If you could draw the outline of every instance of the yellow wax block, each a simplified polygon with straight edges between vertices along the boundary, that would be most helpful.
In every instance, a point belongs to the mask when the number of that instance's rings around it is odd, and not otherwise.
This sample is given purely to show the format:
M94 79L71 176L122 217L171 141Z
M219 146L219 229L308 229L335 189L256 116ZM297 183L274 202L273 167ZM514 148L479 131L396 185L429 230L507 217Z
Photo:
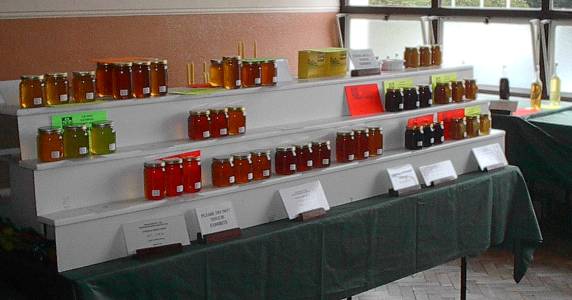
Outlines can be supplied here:
M323 77L325 73L326 61L325 54L321 52L312 50L302 50L298 52L298 78L303 79L316 78Z

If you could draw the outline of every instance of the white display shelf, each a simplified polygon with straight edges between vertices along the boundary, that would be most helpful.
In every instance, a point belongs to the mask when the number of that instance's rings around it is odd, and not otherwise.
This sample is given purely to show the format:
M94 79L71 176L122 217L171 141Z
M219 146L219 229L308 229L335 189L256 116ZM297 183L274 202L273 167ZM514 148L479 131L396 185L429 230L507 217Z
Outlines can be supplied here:
M316 177L327 174L339 172L370 165L405 159L411 159L416 156L471 144L488 140L494 140L504 136L504 131L493 129L490 135L455 141L447 141L442 144L414 151L405 149L385 151L383 155L364 160L347 163L333 163L329 168L314 169L309 171L287 176L280 176L275 174L269 179L257 181L246 184L236 185L224 188L217 188L209 186L197 193L168 198L157 201L148 201L144 199L137 199L107 203L93 206L61 211L38 216L39 222L53 226L63 226L83 222L141 211L180 205L186 202L204 200L209 198L223 196L228 194L262 188L273 185L280 185L288 182Z
M114 160L170 153L174 151L188 151L198 149L204 149L210 147L243 143L285 134L301 134L329 128L335 128L352 127L360 124L416 117L451 110L462 109L474 106L486 106L490 100L478 100L442 105L434 105L430 107L393 113L387 113L356 117L349 116L309 121L270 127L247 130L246 134L242 135L196 141L189 141L188 139L123 147L119 146L117 152L105 155L90 156L86 158L62 160L55 162L41 163L35 159L19 161L23 168L40 171L58 168L64 168L106 162Z

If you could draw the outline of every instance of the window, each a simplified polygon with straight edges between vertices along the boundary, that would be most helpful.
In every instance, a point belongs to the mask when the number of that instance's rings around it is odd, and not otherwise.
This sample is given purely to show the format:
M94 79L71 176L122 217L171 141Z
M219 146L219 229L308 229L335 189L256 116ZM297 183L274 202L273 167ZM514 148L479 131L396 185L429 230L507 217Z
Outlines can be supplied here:
M537 9L541 8L540 0L442 0L441 4L443 7L460 8L475 8L498 9Z
M555 27L555 62L559 63L557 73L563 83L561 88L562 92L572 93L572 25L566 26L559 25Z
M431 7L431 0L349 0L349 6L370 6L403 7Z
M572 1L570 0L553 0L552 7L556 9L572 9Z

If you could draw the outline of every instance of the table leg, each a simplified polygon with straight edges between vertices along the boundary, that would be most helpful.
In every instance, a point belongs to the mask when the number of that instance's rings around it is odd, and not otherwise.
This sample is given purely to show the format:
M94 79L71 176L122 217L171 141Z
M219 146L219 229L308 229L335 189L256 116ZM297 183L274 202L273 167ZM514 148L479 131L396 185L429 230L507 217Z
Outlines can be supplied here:
M462 257L461 260L461 300L466 300L466 288L467 270L467 264L466 257Z

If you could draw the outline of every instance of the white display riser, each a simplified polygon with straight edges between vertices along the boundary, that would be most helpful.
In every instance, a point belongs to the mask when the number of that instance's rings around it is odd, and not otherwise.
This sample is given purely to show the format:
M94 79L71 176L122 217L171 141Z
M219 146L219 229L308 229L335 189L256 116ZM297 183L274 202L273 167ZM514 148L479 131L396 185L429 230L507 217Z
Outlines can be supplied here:
M473 66L463 66L450 68L429 68L396 73L386 73L376 76L288 82L275 87L265 87L233 90L222 93L204 96L169 95L164 97L139 100L108 101L103 103L69 106L26 109L14 109L14 107L0 107L0 115L12 114L17 116L21 155L24 160L36 158L36 137L38 127L51 125L51 116L75 112L106 111L109 119L114 121L117 134L117 148L187 139L187 119L189 110L241 105L247 108L247 130L322 119L336 118L347 114L344 92L344 87L350 85L376 83L381 88L381 81L412 77L414 84L429 84L431 74L456 73L458 78L473 78ZM17 81L0 84L0 93L6 97L16 97ZM10 99L9 103L13 103L15 99Z
M121 226L125 223L180 214L184 214L191 239L195 238L198 228L194 213L194 208L224 201L232 201L241 229L285 218L286 213L277 190L320 179L331 207L385 193L390 189L386 168L411 163L415 168L445 160L451 160L458 174L463 174L477 170L477 164L470 150L475 147L498 143L504 148L504 131L493 130L491 135L451 142L417 151L388 151L382 157L346 164L337 164L329 168L315 170L291 176L274 177L268 180L210 191L203 194L185 195L167 200L155 201L136 200L67 211L41 216L41 222L49 224L55 235L59 272L127 256L127 252Z
M488 112L488 101L479 100L469 102L450 104L392 114L388 113L361 118L338 118L329 122L309 122L290 125L292 128L262 130L237 137L231 137L201 142L184 142L177 145L167 143L149 150L134 149L109 155L77 160L66 160L58 162L37 164L36 161L21 161L19 166L13 167L26 169L17 177L12 177L14 193L22 202L34 202L37 215L43 215L61 211L126 200L143 198L143 165L145 161L200 149L202 161L202 183L206 188L211 182L211 165L212 157L259 149L272 149L279 145L287 145L327 139L331 141L332 149L332 157L335 157L335 132L341 128L352 128L369 125L375 125L384 127L384 150L402 149L407 120L413 117L472 106L479 106L483 112ZM33 188L20 186L23 177L33 177Z

